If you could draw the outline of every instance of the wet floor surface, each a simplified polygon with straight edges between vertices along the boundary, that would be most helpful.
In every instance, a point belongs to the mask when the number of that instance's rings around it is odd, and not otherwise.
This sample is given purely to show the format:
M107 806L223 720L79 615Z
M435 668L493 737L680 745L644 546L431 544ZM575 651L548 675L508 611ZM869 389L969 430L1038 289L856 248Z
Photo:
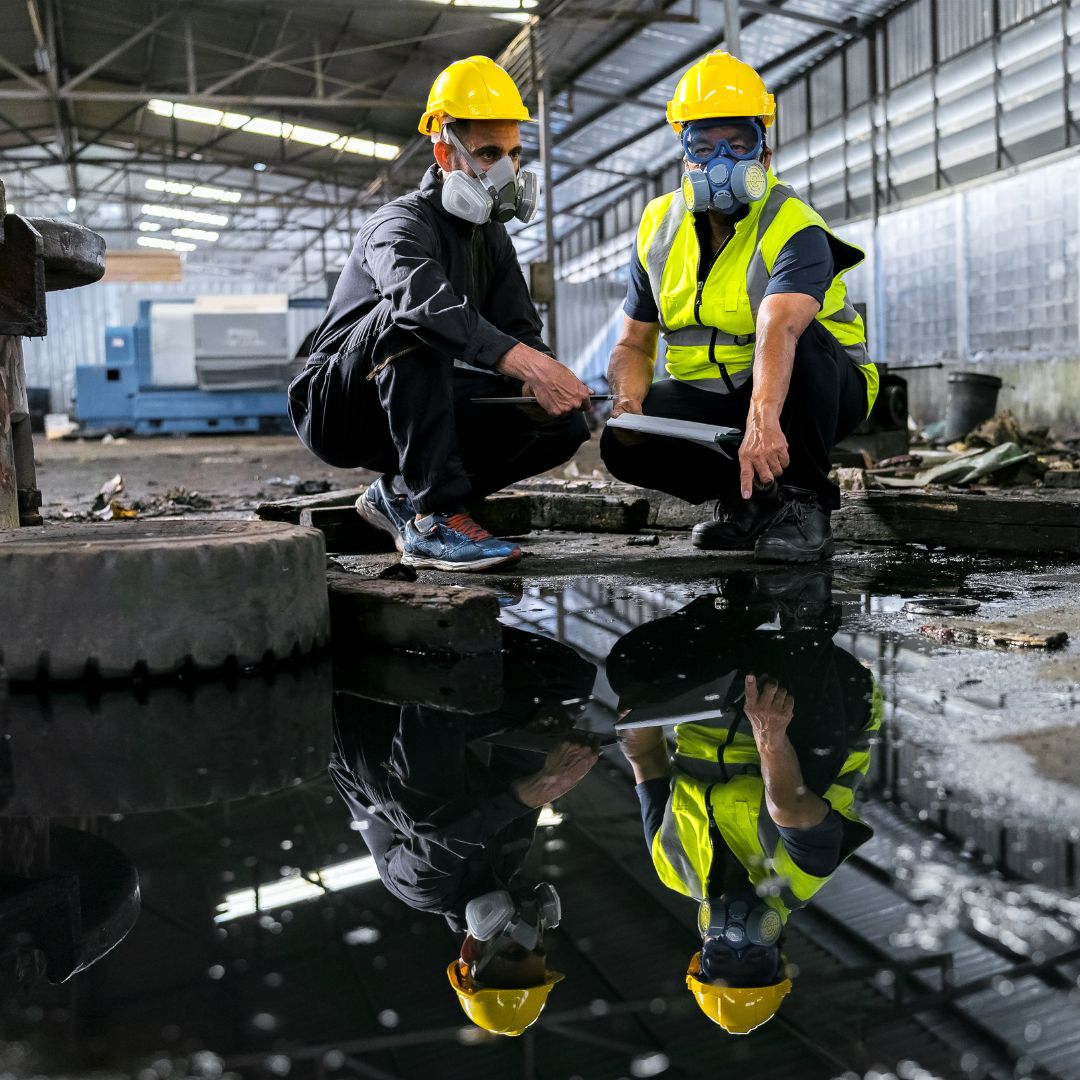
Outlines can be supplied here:
M0 859L1 1073L15 1077L108 1075L150 1080L235 1077L693 1077L725 1074L770 1077L1080 1077L1080 694L1075 645L1051 651L945 646L919 631L928 618L903 610L910 599L975 600L981 617L1059 625L1076 641L1078 570L934 556L838 556L831 570L767 570L739 560L697 558L673 540L625 565L618 538L537 538L521 573L487 580L501 593L504 653L456 662L387 654L378 691L357 682L347 642L330 659L217 683L60 695L15 690L0 702ZM542 1013L520 1038L487 1033L468 1018L508 1030ZM544 881L558 894L562 916L556 921Z

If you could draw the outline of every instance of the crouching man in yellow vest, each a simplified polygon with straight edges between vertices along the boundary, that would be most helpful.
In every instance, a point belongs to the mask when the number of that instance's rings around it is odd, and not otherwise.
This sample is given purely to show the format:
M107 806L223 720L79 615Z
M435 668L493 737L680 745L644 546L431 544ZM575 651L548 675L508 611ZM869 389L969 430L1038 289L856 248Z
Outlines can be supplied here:
M692 540L700 549L753 550L758 560L811 563L832 554L829 512L839 507L839 490L828 480L830 449L867 415L877 394L878 373L868 357L862 320L848 301L842 275L863 260L863 252L837 238L819 215L773 174L766 134L775 117L775 101L754 69L726 53L711 53L684 73L666 110L669 123L682 140L685 170L681 190L654 199L644 209L630 266L624 328L610 358L609 380L614 397L612 416L634 413L734 427L745 431L737 462L727 461L707 447L677 439L606 430L600 445L605 464L617 478L697 503L717 498L715 517L694 527ZM653 383L658 334L664 334L668 378Z
M791 911L805 906L872 831L860 820L853 794L869 768L871 743L881 719L882 701L866 668L832 641L830 581L819 576L759 579L734 576L721 584L722 596L701 596L673 615L636 628L617 643L607 661L607 678L620 697L619 743L633 770L649 852L658 878L669 888L697 901L701 948L690 958L686 984L704 1013L731 1034L746 1034L772 1017L793 987L783 941ZM694 718L676 725L673 756L661 725L678 722L679 715ZM779 631L759 625L779 622Z

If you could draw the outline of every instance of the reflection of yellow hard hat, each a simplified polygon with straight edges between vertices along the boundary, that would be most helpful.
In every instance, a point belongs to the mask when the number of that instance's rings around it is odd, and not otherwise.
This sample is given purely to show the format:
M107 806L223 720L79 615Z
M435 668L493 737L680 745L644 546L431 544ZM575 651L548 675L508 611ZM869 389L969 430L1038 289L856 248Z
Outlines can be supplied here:
M667 105L667 120L678 135L684 125L695 120L731 117L759 117L767 128L772 125L775 115L775 100L754 68L725 52L713 52L704 57L685 72L677 85L672 99Z
M451 64L437 76L429 92L427 106L419 124L420 134L433 135L440 131L444 119L532 121L514 82L507 72L487 56L473 56Z
M741 988L720 986L700 981L700 952L691 959L686 982L702 1011L712 1020L731 1034L746 1034L767 1022L777 1012L783 999L792 989L792 982L786 978L776 984L764 987Z
M462 1008L471 1021L479 1027L497 1034L518 1036L538 1018L554 985L564 977L560 972L547 971L544 984L532 987L515 989L473 988L467 975L464 963L457 958L447 967L449 982L457 995Z

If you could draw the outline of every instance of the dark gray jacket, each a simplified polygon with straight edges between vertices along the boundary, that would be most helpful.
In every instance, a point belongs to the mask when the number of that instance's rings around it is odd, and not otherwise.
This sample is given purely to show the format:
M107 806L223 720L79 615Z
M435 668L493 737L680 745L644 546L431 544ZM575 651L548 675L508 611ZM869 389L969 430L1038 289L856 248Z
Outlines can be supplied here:
M367 326L374 332L385 324L387 310L395 327L414 333L429 345L457 359L489 369L518 341L551 355L540 336L542 326L505 226L494 221L478 227L449 214L441 204L442 175L434 164L424 175L419 190L409 192L380 208L363 224L335 289L326 315L315 336L312 352L328 354L341 351L351 332L356 331L355 344L364 348Z

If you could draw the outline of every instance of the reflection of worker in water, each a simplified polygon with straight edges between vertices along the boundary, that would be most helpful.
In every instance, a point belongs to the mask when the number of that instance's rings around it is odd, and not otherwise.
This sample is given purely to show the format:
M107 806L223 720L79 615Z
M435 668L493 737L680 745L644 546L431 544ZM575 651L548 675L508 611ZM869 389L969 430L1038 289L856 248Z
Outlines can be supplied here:
M722 596L699 597L674 615L638 628L618 642L608 662L608 678L620 695L622 748L633 768L648 843L655 870L665 885L698 901L701 948L691 959L686 982L704 1013L732 1034L746 1034L772 1017L791 988L783 949L785 925L792 910L806 905L848 856L872 834L855 812L854 790L868 769L870 737L881 721L871 675L849 654L833 644L829 577L820 571L763 579L733 578L724 583ZM675 725L675 753L671 756L662 723ZM642 682L643 669L656 676L649 686Z
M448 977L466 1014L480 1027L501 1034L518 1035L538 1017L560 973L547 970L544 931L560 922L558 896L547 882L530 889L522 880L522 869L535 833L540 808L575 787L598 759L593 746L568 736L556 737L547 755L494 744L486 763L470 741L508 727L520 727L561 717L563 728L571 725L574 713L564 702L586 702L594 681L595 668L562 644L504 627L504 705L497 713L468 717L413 704L390 705L340 693L335 704L336 747L330 772L358 824L386 888L411 908L444 915L451 929L462 935L460 954L448 967Z

